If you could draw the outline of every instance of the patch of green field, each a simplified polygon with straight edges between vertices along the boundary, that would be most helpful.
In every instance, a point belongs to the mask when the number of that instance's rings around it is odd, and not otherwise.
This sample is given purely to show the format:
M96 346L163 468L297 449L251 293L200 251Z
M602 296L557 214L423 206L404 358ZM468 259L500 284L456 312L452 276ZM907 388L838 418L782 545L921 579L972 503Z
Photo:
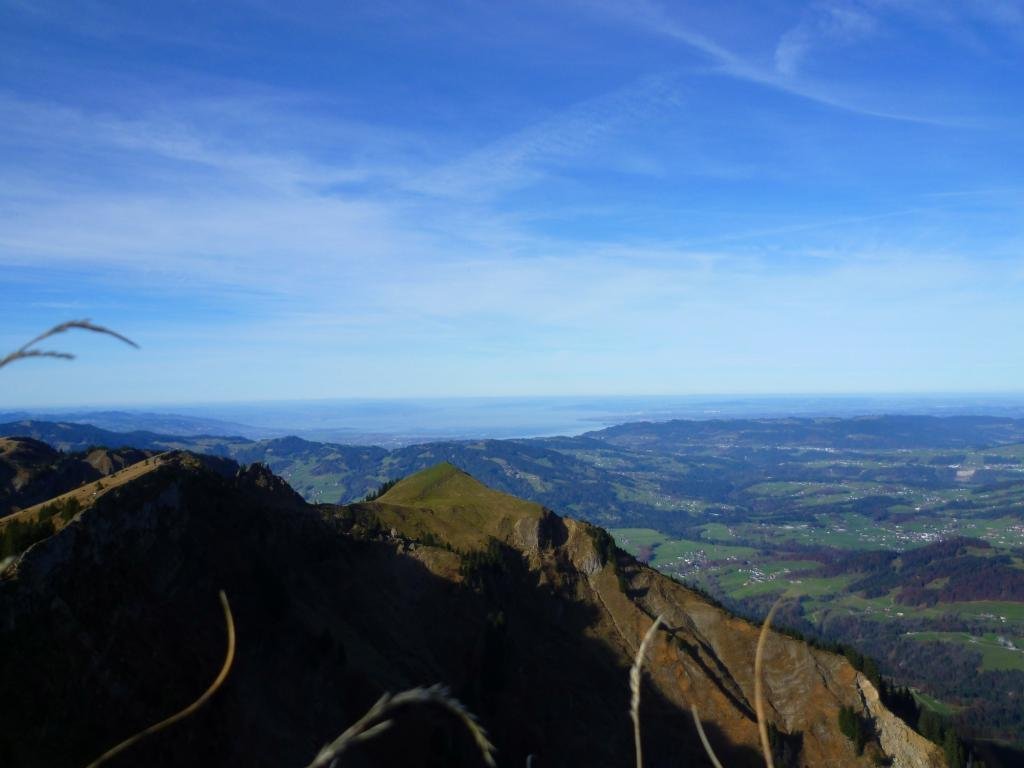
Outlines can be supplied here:
M1019 517L1002 517L993 519L968 519L960 521L959 530L963 535L984 539L996 545L1013 546L1020 546L1024 541L1024 525Z
M997 455L1018 458L1024 461L1024 444L1014 444L997 447L989 448L984 449L984 454Z
M842 514L822 514L817 516L819 526L807 528L805 535L809 543L820 544L847 549L868 549L891 548L900 543L900 534L881 525L863 515L852 513Z
M760 583L754 582L742 587L735 589L730 592L731 596L738 599L753 597L764 594L777 594L780 596L787 592L786 584L777 582L764 582Z
M708 539L714 541L728 540L735 539L736 535L730 527L724 524L718 523L709 523L703 527L703 536Z
M841 460L831 459L826 459L801 462L805 467L818 469L842 466L854 466L863 469L876 469L885 468L891 466L891 462L886 462L864 458L846 458Z
M795 571L815 569L820 567L820 563L808 560L772 560L762 564L762 569L767 573L777 573L785 571Z
M850 501L856 498L855 494L851 492L846 492L842 493L818 494L805 495L795 501L795 506L799 508L811 508L819 506L828 507L837 504Z
M619 546L635 555L644 547L655 547L651 562L655 565L662 566L680 558L694 558L702 554L710 561L744 559L756 556L757 550L750 547L724 545L708 542L679 539L672 539L661 533L652 529L636 528L617 528L609 530Z
M659 545L669 539L666 535L653 529L645 528L614 528L609 531L620 547L633 554L641 547Z
M794 597L800 596L817 597L839 594L855 577L848 575L832 577L818 577L802 578L792 581L788 594Z
M906 613L903 606L900 606L895 603L891 596L884 596L872 598L866 598L860 595L854 594L842 596L841 604L865 612L880 611L884 612L888 609L891 612L895 612Z
M848 512L838 514L823 512L815 516L815 523L772 525L752 523L734 524L731 529L736 537L751 540L765 539L769 541L831 546L844 549L905 549L927 545L942 537L961 535L983 539L998 547L1018 547L1024 545L1024 523L1019 517L1005 516L997 518L955 518L930 515L899 523L874 520L865 515Z
M841 592L853 577L849 575L825 578L805 576L802 571L817 568L820 564L809 561L773 561L773 562L733 565L716 569L715 573L719 587L733 598L741 599L762 594L777 593L792 597L815 597L828 596Z
M269 462L271 469L282 477L297 491L305 498L313 503L325 502L330 503L338 503L348 488L340 475L332 475L314 474L315 462L296 460L278 463L274 461Z
M994 621L1001 621L1000 617L1005 617L1008 623L1024 622L1024 603L993 601L974 601L970 602L952 603L943 606L943 611L949 613L959 613L979 617L994 617Z
M816 623L823 619L823 614L834 612L856 615L861 619L868 621L885 622L912 616L904 610L902 606L895 605L890 597L884 597L867 599L857 595L844 594L844 590L849 585L849 577L837 577L833 579L822 579L810 582L804 587L807 600L804 604L808 619Z
M912 690L912 694L918 703L945 717L949 717L960 711L961 707L943 702L925 693L916 690Z
M723 545L705 542L679 539L677 540L668 540L657 548L652 562L660 563L680 558L692 557L702 553L710 560L746 559L757 555L757 550L750 547Z
M794 495L806 490L808 486L817 485L822 486L825 484L806 482L773 481L755 484L745 489L745 492L750 495L783 496Z
M1012 650L989 644L980 643L979 648L982 654L982 671L992 670L996 671L1003 670L1019 670L1024 671L1024 651L1019 650Z
M931 641L954 642L978 651L982 657L982 671L995 670L1024 670L1024 652L1021 648L1021 642L1019 638L1014 641L1015 648L1007 647L997 639L997 635L989 633L979 637L960 632L921 631L923 632L907 633L916 640L923 642Z

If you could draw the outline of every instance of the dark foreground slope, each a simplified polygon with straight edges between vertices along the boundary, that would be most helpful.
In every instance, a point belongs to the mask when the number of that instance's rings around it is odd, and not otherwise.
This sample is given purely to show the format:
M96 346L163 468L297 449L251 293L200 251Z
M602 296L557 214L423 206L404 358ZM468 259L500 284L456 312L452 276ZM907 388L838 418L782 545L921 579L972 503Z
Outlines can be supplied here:
M696 703L719 755L728 766L757 765L753 667L757 629L710 605L694 593L617 552L604 531L486 488L447 464L404 480L377 502L347 507L311 507L268 470L182 454L105 493L56 534L30 548L0 579L0 764L7 766L81 766L124 737L186 705L208 685L223 659L226 638L216 592L227 592L237 623L238 655L227 684L201 713L125 753L114 765L304 766L322 745L358 718L382 691L444 681L482 720L499 748L499 765L522 766L530 753L538 766L627 766L633 761L626 670L653 616L664 613L668 629L659 633L649 653L642 709L647 766L705 765L688 711ZM766 652L766 697L779 751L792 766L870 765L875 755L903 766L940 767L938 752L880 706L872 687L842 659L773 634ZM460 766L480 764L460 727L439 713L406 711L391 732L351 754L344 765ZM865 717L878 736L860 758L837 727L839 706L851 706Z

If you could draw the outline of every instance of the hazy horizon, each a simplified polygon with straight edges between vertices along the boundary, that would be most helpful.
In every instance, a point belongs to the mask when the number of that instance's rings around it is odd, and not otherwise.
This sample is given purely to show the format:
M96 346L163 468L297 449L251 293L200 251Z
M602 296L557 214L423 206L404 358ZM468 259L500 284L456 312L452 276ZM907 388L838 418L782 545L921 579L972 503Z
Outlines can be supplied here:
M28 415L59 420L63 417L114 431L144 430L158 433L236 435L256 439L293 435L316 441L364 444L399 445L434 440L570 436L623 423L677 419L712 419L868 416L872 415L997 416L1024 418L1024 393L1013 395L884 395L694 396L528 397L341 399L162 405L146 407L75 407L12 410L0 407L0 421Z

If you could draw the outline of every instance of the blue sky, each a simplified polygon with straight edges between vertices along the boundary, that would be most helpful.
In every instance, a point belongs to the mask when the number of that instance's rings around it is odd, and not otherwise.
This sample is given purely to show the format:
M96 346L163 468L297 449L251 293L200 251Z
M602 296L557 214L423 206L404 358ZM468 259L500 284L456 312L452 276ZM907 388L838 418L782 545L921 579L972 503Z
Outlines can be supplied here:
M88 316L138 340L138 351L98 338L65 336L59 346L80 354L77 362L29 361L4 369L1 405L126 404L356 396L1021 391L1024 378L1024 3L1011 0L860 0L856 2L393 2L127 2L0 0L0 301L4 352L60 320Z

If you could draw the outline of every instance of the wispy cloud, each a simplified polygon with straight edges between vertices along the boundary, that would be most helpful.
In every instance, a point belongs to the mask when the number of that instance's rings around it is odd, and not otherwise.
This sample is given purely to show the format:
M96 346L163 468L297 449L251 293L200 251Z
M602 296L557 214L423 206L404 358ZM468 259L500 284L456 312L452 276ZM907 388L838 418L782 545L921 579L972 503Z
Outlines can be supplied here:
M800 76L798 65L811 47L824 36L848 42L864 36L876 27L876 22L870 16L851 7L835 5L826 7L826 12L815 21L804 21L788 31L772 46L773 56L767 58L761 51L745 56L718 42L711 36L694 30L653 0L608 0L592 7L612 16L617 20L643 29L652 34L675 40L707 57L718 74L753 83L823 105L863 116L896 121L952 127L977 126L977 121L961 115L941 115L907 112L876 103L865 97L844 93L844 87L837 83L816 81Z
M805 12L804 17L798 24L782 35L776 46L774 56L776 68L783 75L791 77L796 74L802 62L814 49L825 46L845 46L860 41L876 32L878 25L876 18L851 5L833 3L814 7Z
M926 109L891 110L890 80L921 84L921 70L863 71L829 52L866 50L891 35L892 1L815 5L801 15L756 4L757 18L652 2L611 0L582 19L579 9L524 6L542 20L508 32L500 7L433 26L421 5L413 41L399 12L382 14L363 38L342 10L323 27L303 6L273 24L218 38L215 24L204 28L214 47L171 71L145 35L161 33L137 13L101 46L90 28L71 53L32 70L52 47L47 38L19 65L38 79L0 81L0 298L22 309L0 335L39 324L66 305L106 310L76 312L158 341L163 354L140 369L96 370L96 381L169 397L185 388L197 399L218 395L216 381L232 381L234 397L563 391L672 391L815 388L885 380L881 358L901 375L933 370L945 345L981 339L960 364L938 370L952 383L979 369L1020 317L1021 197L1013 172L1020 150L1012 136L932 129ZM991 120L1011 90L980 65L960 86L984 87ZM59 398L59 385L25 367L12 398ZM215 47L249 40L248 59ZM82 55L90 74L68 87ZM1013 23L1013 8L984 11ZM109 72L113 54L132 64ZM577 24L571 40L558 30ZM398 357L407 375L393 376Z
M337 119L319 121L301 117L303 106L295 103L277 104L261 99L233 98L182 100L137 112L126 118L122 112L91 110L0 93L0 117L5 124L0 143L40 152L79 152L95 159L118 152L148 156L148 164L131 166L136 173L154 169L152 160L163 159L195 171L209 170L223 177L284 192L301 187L319 187L397 176L401 154L400 141L379 126L362 125ZM350 153L336 151L332 160L311 157L314 152L357 145L363 156L392 154L391 162L362 163ZM320 145L305 146L294 138L309 135ZM412 137L401 137L407 144Z
M405 186L412 190L441 196L468 197L493 196L507 189L525 185L584 159L599 166L614 166L614 152L596 153L595 150L620 131L643 124L654 116L680 105L679 93L671 76L649 76L629 85L574 104L470 152L463 157L409 180Z

